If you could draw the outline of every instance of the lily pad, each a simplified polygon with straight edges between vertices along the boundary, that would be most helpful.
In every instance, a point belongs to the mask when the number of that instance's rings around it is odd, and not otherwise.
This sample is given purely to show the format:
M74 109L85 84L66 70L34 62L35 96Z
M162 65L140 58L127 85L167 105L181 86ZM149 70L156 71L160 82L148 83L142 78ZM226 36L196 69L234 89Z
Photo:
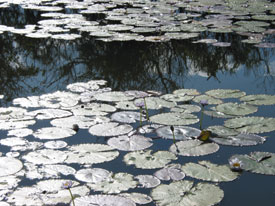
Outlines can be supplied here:
M199 164L193 163L191 162L186 164L182 166L182 171L188 176L198 179L206 181L221 182L226 182L235 180L238 176L238 174L234 172L233 173L228 165L220 165L214 164L208 161L199 161Z
M201 132L200 130L192 127L182 126L176 126L174 127L174 131L175 139L178 140L189 140L195 138L199 136ZM160 137L167 139L174 139L173 134L170 127L168 126L164 126L157 129L156 130L157 135Z
M15 158L9 157L0 157L0 177L5 176L11 175L16 173L20 171L23 167L23 165L21 161Z
M190 113L197 112L201 111L201 107L200 107L196 105L182 104L184 105L178 105L170 109L172 110L169 111L173 112L182 113Z
M176 125L174 126L194 124L200 121L199 120L196 115L185 113L178 113L170 112L168 113L163 113L151 116L150 118L151 122L159 124L168 125Z
M74 145L69 148L70 152L66 154L68 154L68 158L66 159L66 163L91 164L101 163L103 162L110 161L116 158L119 154L119 152L114 150L111 146L107 145L99 144L81 144L79 145Z
M73 134L77 134L75 133L77 132L72 129L65 128L53 127L43 127L45 128L38 129L38 130L34 132L33 136L40 139L60 139L69 137L75 135Z
M148 150L146 151L139 151L131 152L125 155L124 157L124 161L129 165L135 165L137 168L148 169L162 168L163 167L170 162L177 159L176 155L173 154L173 153L166 151L158 151L152 154L152 150Z
M250 146L259 144L263 144L264 143L266 139L265 138L258 135L252 134L248 134L242 133L235 136L224 136L214 137L210 137L211 140L219 144L225 145L240 146Z
M228 103L224 103L217 106L216 107L216 111L223 113L227 115L243 116L246 115L254 113L257 111L257 107L247 104L241 104L229 102Z
M219 145L215 143L205 143L199 140L186 140L188 141L183 141L177 142L170 147L170 151L178 155L187 156L199 156L211 154L217 152L219 149Z
M195 89L177 89L179 90L174 90L173 93L174 94L182 96L188 95L195 96L201 94Z
M72 115L72 113L68 111L59 109L40 109L27 113L30 115L36 118L41 120L50 119L58 118L67 117Z
M177 102L186 102L192 100L194 97L195 96L185 95L180 96L182 95L170 94L166 94L164 95L163 95L159 98L162 98L168 101Z
M125 92L113 91L109 92L107 92L95 94L94 97L96 100L100 101L113 102L126 101L134 99L134 97L126 94Z
M223 103L222 100L212 97L208 95L201 95L197 96L192 100L198 103L200 103L200 101L205 100L209 101L208 102L208 104L219 104Z
M237 130L238 132L245 133L261 133L274 131L275 129L274 124L275 126L275 118L255 117L241 117L237 118L231 119L225 121L224 124L225 127L231 128Z
M68 144L64 141L59 140L55 141L49 141L45 143L44 142L44 146L45 148L54 149L58 149L65 148L67 145Z
M154 201L156 201L157 205L162 206L188 206L192 205L201 206L210 206L215 205L221 201L224 197L224 193L219 187L212 184L206 183L199 183L194 185L192 181L183 180L173 182L168 185L162 184L152 190L151 195Z
M233 155L230 159L236 158L242 162L242 169L247 171L260 174L271 175L275 175L275 155L274 153L262 152L253 152L248 155L247 154L243 155Z
M217 126L211 126L206 129L207 130L213 132L211 133L215 135L213 136L235 136L239 134L239 132L233 129L228 128L220 125L215 125Z
M268 95L263 94L259 95L248 95L241 98L240 99L240 100L245 102L249 104L258 105L274 105L275 103L275 95Z
M137 204L147 204L151 202L152 202L152 198L149 196L145 194L140 193L136 193L134 192L132 193L121 193L119 196L125 197L130 199L136 203Z
M129 133L134 128L130 125L124 124L120 125L119 123L111 122L107 123L99 124L93 126L89 128L89 133L96 136L114 136L123 135Z
M157 177L150 175L139 175L134 178L137 179L139 183L142 186L140 187L148 188L152 188L158 186L161 182Z
M75 175L76 179L77 179L84 182L92 183L96 183L101 182L111 177L112 173L104 169L100 168L89 168L87 169L82 169L78 171L77 172Z
M135 135L131 136L123 135L125 136L121 136L110 138L107 143L107 144L117 149L125 151L131 151L142 150L148 148L153 145L152 140L151 138L142 136L140 135Z
M155 110L160 109L164 107L167 108L171 108L177 105L176 104L175 102L167 101L163 99L162 99L159 97L147 97L145 98L147 109L153 109ZM135 103L136 102L144 101L142 97L141 99L137 99L133 102Z
M78 205L86 206L95 205L101 206L102 205L110 205L123 206L127 205L128 206L135 206L136 204L130 199L124 197L111 195L89 195L91 196L87 196L76 198L75 200L75 204Z
M126 111L120 111L122 112L117 112L111 115L111 119L118 122L125 123L135 123L135 122L140 120L140 114L141 116L140 112ZM146 120L145 119L142 114L142 121Z
M179 164L171 164L167 165L163 168L155 172L155 173L153 174L161 180L163 180L167 181L172 180L176 181L181 180L185 177L185 174L183 173L181 169L181 165Z
M136 182L133 178L133 175L126 173L114 173L110 178L103 180L99 182L93 183L88 183L88 185L92 190L97 191L101 191L101 192L110 194L115 193L120 193L120 192L129 190L131 188L135 188L137 185L137 180Z
M210 90L205 92L205 94L206 94L219 99L220 97L220 99L231 98L239 98L245 96L246 93L239 90L227 89L217 89L213 90Z

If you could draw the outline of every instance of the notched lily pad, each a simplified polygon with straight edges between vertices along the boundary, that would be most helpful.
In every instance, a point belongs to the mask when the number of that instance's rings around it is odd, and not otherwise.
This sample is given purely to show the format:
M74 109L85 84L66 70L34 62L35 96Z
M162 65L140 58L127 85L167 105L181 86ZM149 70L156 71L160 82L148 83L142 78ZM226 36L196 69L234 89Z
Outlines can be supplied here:
M238 174L234 172L233 173L228 165L220 165L214 164L208 161L199 161L199 164L193 163L191 162L186 164L182 166L182 171L188 176L206 181L221 182L226 182L235 180L238 176Z
M135 123L135 122L140 120L140 114L141 116L140 112L126 111L120 111L122 112L117 112L111 115L111 119L118 122L125 123ZM142 121L145 121L144 115L142 115Z
M135 135L131 136L123 135L125 136L121 136L110 138L107 143L107 144L117 149L125 151L131 151L142 150L150 147L153 143L151 138L142 136L143 135Z
M247 104L241 104L229 102L228 103L224 103L216 106L216 111L223 113L227 115L243 116L246 115L254 113L258 110L257 107Z
M134 178L137 179L139 183L142 186L140 187L148 188L152 188L158 186L161 182L157 177L150 175L139 175Z
M248 95L241 98L240 99L240 100L245 102L249 104L258 105L274 105L275 103L275 95L268 95L263 94L259 95Z
M107 123L99 124L93 126L89 128L89 133L96 136L114 136L123 135L129 133L134 128L130 125L124 124L120 125L119 123L111 122Z
M205 92L205 94L206 94L219 99L220 97L220 99L229 98L239 98L245 96L246 93L239 90L227 89L217 89L213 90L210 90Z
M174 131L175 139L178 140L189 140L195 138L199 136L201 132L201 130L192 127L182 126L176 126L174 127ZM157 135L165 139L173 139L173 134L170 127L168 126L164 126L157 129L156 130Z
M179 164L171 164L167 165L163 168L155 172L155 173L153 174L161 180L163 180L167 181L172 180L176 181L181 180L185 177L185 174L183 173L181 169L181 165Z
M151 116L150 119L153 123L161 124L166 125L176 125L174 126L194 124L198 122L199 120L196 115L185 113L178 113L171 112L167 113L163 113Z
M77 179L84 182L92 183L96 183L101 182L111 177L112 173L104 169L100 168L89 168L87 169L82 169L78 171L77 172L75 175L76 179Z
M134 165L138 168L147 169L152 169L159 168L163 167L171 161L177 159L176 155L173 154L173 153L166 151L158 151L152 154L152 150L149 150L145 151L139 151L131 152L125 155L124 157L124 161L129 165Z
M154 201L156 201L157 205L162 206L188 206L192 205L201 206L210 206L215 205L221 201L224 197L224 193L219 187L212 184L206 183L199 183L194 185L192 181L177 181L173 182L168 185L162 184L152 190L151 195Z
M215 143L205 143L199 140L186 140L188 141L183 141L177 142L171 146L169 150L174 153L179 155L186 156L199 156L206 155L214 153L219 150L219 145Z
M121 193L119 196L125 197L130 199L136 203L137 204L147 204L151 202L152 202L152 198L149 196L145 194L140 193L136 193L134 192L132 193Z
M113 102L126 101L134 99L134 97L126 94L125 92L113 91L109 92L107 92L95 94L94 97L96 100L100 101Z
M193 100L195 102L200 103L200 101L205 100L209 101L208 102L208 104L219 104L223 103L222 100L212 97L208 95L198 95L200 96L196 96Z

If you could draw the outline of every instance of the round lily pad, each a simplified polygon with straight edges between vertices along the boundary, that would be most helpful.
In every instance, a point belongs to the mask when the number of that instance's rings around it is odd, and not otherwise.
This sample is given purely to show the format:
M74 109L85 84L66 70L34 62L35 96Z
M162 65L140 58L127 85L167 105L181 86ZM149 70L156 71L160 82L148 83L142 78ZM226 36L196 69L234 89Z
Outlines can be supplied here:
M152 190L151 195L154 201L156 201L157 205L162 206L189 206L192 204L198 206L210 206L215 205L221 201L224 197L224 193L219 187L212 184L206 183L199 183L194 185L192 181L182 180L173 182L168 185L162 184Z
M51 149L58 149L65 148L67 145L68 144L64 141L58 140L56 141L49 141L45 143L44 142L44 147Z
M126 191L131 188L135 188L137 185L137 180L136 182L133 178L133 175L126 173L115 173L110 177L99 182L93 183L88 183L88 185L92 190L99 191L110 194L115 193L119 193L123 191Z
M128 206L135 206L136 204L130 199L124 197L112 195L88 195L90 196L79 197L75 199L75 204L78 205L86 206L95 205L110 205L123 206L127 205Z
M123 135L129 133L134 128L130 125L124 124L120 125L119 123L111 122L107 123L99 124L93 126L89 128L89 133L96 136L114 136Z
M239 134L239 132L233 129L228 128L220 125L214 125L216 126L211 126L206 129L207 130L211 131L215 136L234 136Z
M214 153L219 150L219 145L215 143L205 143L199 140L186 140L188 141L183 141L177 142L170 147L170 151L176 154L184 156L199 156L206 155Z
M257 107L247 104L241 104L229 102L228 103L224 103L216 106L216 111L223 113L227 115L231 115L242 116L249 114L255 113L257 111Z
M243 155L233 155L230 159L236 158L241 161L242 165L242 169L247 171L260 174L271 175L275 175L275 153L261 152L256 151L258 152L253 152L248 155L247 154Z
M110 138L107 143L107 144L117 149L125 151L129 151L142 150L150 147L153 143L151 138L142 136L140 135L135 135L131 136L123 135L125 136L121 136Z
M34 132L33 136L40 139L60 139L72 136L77 132L72 129L65 128L53 127L43 127L45 128L38 129L38 130Z
M112 173L104 169L100 168L90 168L86 169L82 169L78 171L77 172L75 175L76 179L80 180L81 181L91 183L95 183L103 181L110 177L111 177Z
M238 118L230 119L225 121L224 124L225 127L232 128L238 131L238 132L247 133L261 133L273 131L275 130L274 124L275 126L275 118L255 117L240 117Z
M127 123L135 123L135 122L140 120L140 115L142 116L142 121L144 121L145 120L144 115L139 112L127 111L120 111L122 112L117 112L111 115L111 119L118 122Z
M229 98L239 98L245 95L246 93L239 90L227 89L217 89L213 90L210 90L205 92L205 94L206 94L219 99L220 97L220 99Z
M110 102L114 102L125 101L134 99L134 96L127 95L125 92L113 91L109 92L107 92L95 94L94 97L96 100Z
M23 165L21 161L15 158L11 157L0 157L0 177L5 176L11 175L16 173L22 169L23 167Z
M166 151L158 151L152 154L152 150L148 150L146 151L139 151L131 152L125 155L124 157L124 161L129 165L135 165L137 168L148 169L162 168L163 167L171 161L174 160L178 159L177 158L173 153Z
M150 118L151 122L159 124L168 125L185 125L194 124L200 121L199 120L196 115L185 113L178 113L170 112L168 113L163 113L151 116Z
M121 193L119 196L125 197L130 199L136 203L137 204L147 204L151 202L152 202L152 198L149 196L145 194L140 193L136 193L134 192L132 193Z
M150 175L139 175L134 178L137 179L139 183L142 186L140 187L148 188L152 188L158 186L161 182L157 177Z
M268 95L263 94L259 95L248 95L241 98L240 99L240 100L245 102L249 104L258 105L274 105L275 103L275 95Z
M207 100L208 102L208 104L219 104L223 103L222 100L212 97L208 95L198 95L200 96L196 96L193 100L194 101L198 103L199 103L203 100Z
M181 169L181 165L179 164L170 164L168 165L167 165L163 168L155 172L154 175L160 179L161 180L165 180L167 181L172 180L179 181L177 180L182 180L185 176Z
M201 130L192 127L182 126L176 126L174 127L174 131L175 139L178 140L189 140L195 138L199 136L201 132ZM156 130L157 135L160 137L167 139L173 139L173 132L172 132L170 127L168 126L164 126L157 129Z
M182 171L188 176L206 181L221 182L233 181L234 180L238 177L237 173L231 171L230 167L227 165L220 165L214 164L208 161L199 161L199 164L193 163L191 162L186 164L182 166Z
M178 105L170 109L172 110L169 111L173 112L182 113L190 113L197 112L201 111L201 107L200 107L196 105L184 104L182 105Z

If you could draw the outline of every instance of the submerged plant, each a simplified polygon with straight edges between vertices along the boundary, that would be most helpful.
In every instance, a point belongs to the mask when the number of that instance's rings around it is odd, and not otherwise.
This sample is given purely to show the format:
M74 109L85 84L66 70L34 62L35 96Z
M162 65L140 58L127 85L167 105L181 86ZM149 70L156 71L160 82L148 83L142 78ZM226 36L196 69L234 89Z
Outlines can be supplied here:
M208 100L201 100L200 103L202 107L200 121L200 128L202 131L202 124L204 109L204 107L208 105Z
M62 188L65 189L67 189L69 191L73 205L74 206L75 206L74 197L72 193L70 188L71 188L73 184L72 181L69 180L67 181L62 184Z

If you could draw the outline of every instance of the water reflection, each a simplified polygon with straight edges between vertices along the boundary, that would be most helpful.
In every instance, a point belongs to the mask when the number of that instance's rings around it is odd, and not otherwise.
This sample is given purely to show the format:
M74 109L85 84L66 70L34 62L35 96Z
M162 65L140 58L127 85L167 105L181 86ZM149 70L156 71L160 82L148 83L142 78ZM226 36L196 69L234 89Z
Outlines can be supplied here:
M236 35L222 34L217 35L215 38L233 42L231 47L216 47L205 44L195 44L190 41L172 41L163 43L129 42L114 42L106 43L99 41L87 36L77 40L71 41L48 39L31 39L23 36L5 33L0 36L0 62L1 60L0 75L1 93L5 95L6 101L9 101L15 97L43 93L65 88L68 83L79 81L84 81L92 79L104 79L109 82L109 86L115 90L137 89L142 90L153 89L168 92L185 86L185 82L191 80L193 75L200 75L209 79L213 78L218 81L217 73L220 72L232 75L239 69L245 69L244 75L248 75L253 74L259 82L256 83L264 87L270 87L274 88L274 49L262 49L245 44L240 43L241 37Z

